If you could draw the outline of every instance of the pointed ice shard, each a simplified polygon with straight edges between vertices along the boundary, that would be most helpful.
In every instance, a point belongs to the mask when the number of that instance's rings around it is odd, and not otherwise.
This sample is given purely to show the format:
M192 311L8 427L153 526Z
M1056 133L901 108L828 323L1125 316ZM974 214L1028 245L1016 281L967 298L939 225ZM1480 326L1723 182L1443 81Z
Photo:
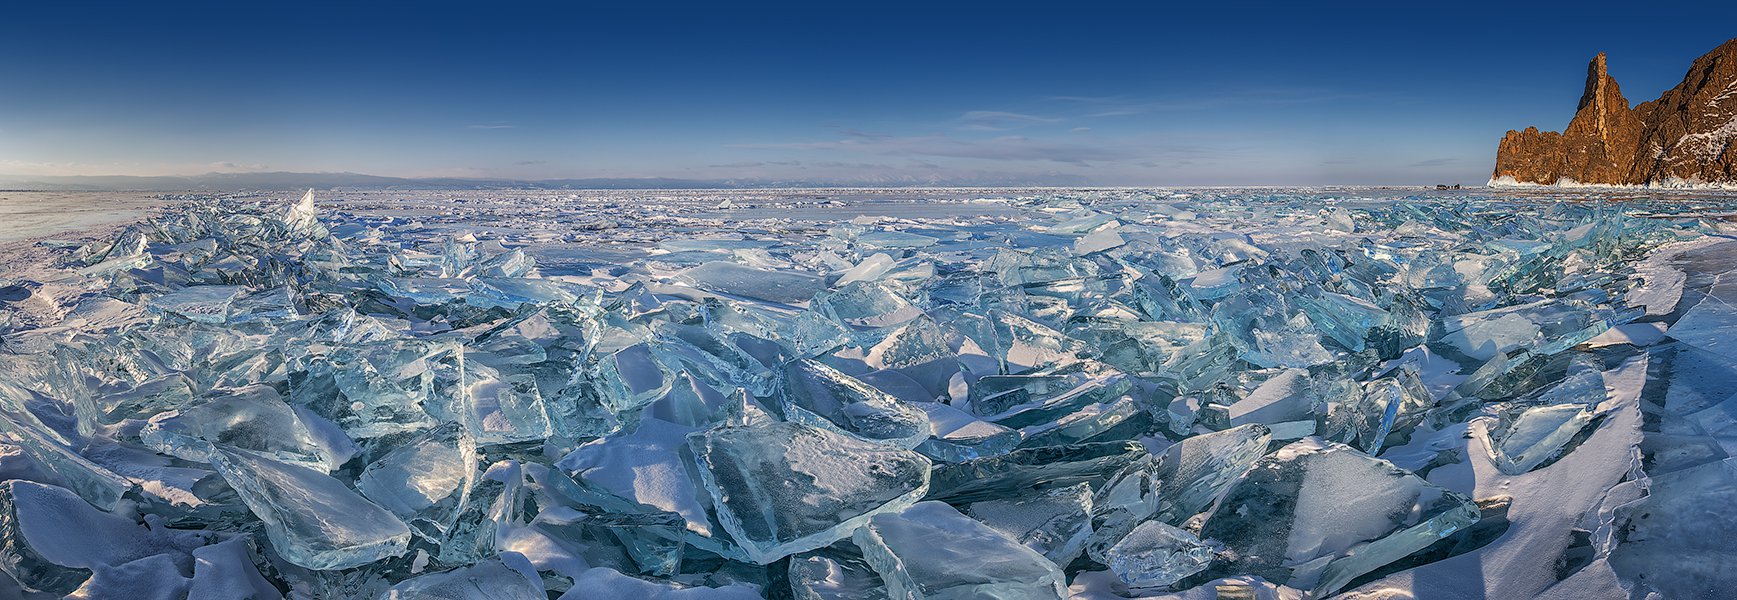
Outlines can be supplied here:
M275 389L261 384L239 388L214 390L175 410L155 415L140 431L140 440L158 452L197 462L210 462L213 442L266 454L280 461L329 472L335 470L357 451L347 440L339 448L326 443L322 435L302 419L293 408L282 400Z
M705 263L681 273L680 277L705 290L738 296L788 304L808 302L816 293L824 289L823 280L816 276L800 272L767 270L731 262L715 261Z
M1150 453L1138 442L1122 441L1018 449L1008 454L975 459L958 463L938 466L934 471L929 498L946 500L952 503L963 503L1005 497L1018 491L1041 485L1063 486L1083 482L1098 484L1119 470Z
M723 526L750 559L763 565L793 553L819 548L849 536L850 531L877 514L896 511L914 503L928 491L930 461L917 453L867 441L805 424L785 422L741 427L722 427L693 434L688 439L699 467L699 473Z
M1099 492L1094 502L1093 528L1086 550L1097 561L1108 562L1107 551L1143 521L1152 520L1178 525L1206 509L1265 453L1271 438L1271 430L1262 424L1248 424L1222 431L1190 437L1171 445L1162 455L1132 464L1115 475Z
M963 515L944 502L922 502L900 511L877 515L854 533L853 540L862 551L865 559L885 580L889 597L902 600L993 598L1008 600L1059 600L1066 597L1066 577L1054 563L984 524Z
M356 489L370 500L398 516L419 534L435 540L443 539L466 504L477 475L477 457L473 440L458 423L447 423L430 430L385 454L362 470L356 481Z
M1593 413L1582 404L1561 404L1516 409L1505 412L1497 423L1478 429L1498 468L1505 474L1516 475L1525 473L1559 454L1565 445L1593 419Z
M292 564L314 570L348 569L404 553L410 540L410 530L390 512L368 501L337 480L312 470L279 462L245 450L216 446L211 456L213 465L259 519L264 522L267 535L276 551Z
M851 327L864 328L875 328L896 326L922 315L923 311L901 296L882 285L863 282L842 284L839 289L821 293L814 298L811 308L832 319Z
M784 412L789 419L824 427L833 427L869 440L880 441L904 448L914 448L932 435L933 429L925 413L900 400L820 362L800 358L785 367Z
M1430 483L1413 474L1344 445L1309 438L1294 443L1261 460L1227 494L1201 528L1201 537L1223 541L1234 557L1221 567L1224 573L1250 573L1308 591L1313 598L1330 595L1359 576L1426 547L1478 520L1480 511L1469 498Z
M1159 521L1145 521L1125 536L1106 552L1107 564L1120 579L1131 587L1167 586L1207 568L1213 558L1213 551L1191 533Z
M475 433L475 442L479 445L491 445L544 439L555 433L548 412L534 376L521 373L504 374L480 365L471 365L466 372L466 392L467 406L463 407L465 421Z

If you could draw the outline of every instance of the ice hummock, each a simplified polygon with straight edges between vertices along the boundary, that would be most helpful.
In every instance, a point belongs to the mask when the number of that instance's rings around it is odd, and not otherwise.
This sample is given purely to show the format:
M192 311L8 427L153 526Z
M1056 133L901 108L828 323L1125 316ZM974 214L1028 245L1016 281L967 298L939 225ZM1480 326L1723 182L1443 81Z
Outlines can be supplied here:
M1635 463L1605 459L1599 480L1660 475L1656 498L1607 508L1612 522L1584 522L1604 546L1525 557L1543 572L1604 569L1630 580L1658 572L1663 544L1606 535L1651 507L1679 505L1735 445L1719 388L1730 296L1714 224L1667 203L1564 203L1524 198L1281 190L1060 191L1013 192L995 202L809 202L782 192L685 192L656 196L457 192L438 199L420 194L303 196L285 206L233 198L196 200L83 246L44 246L55 263L0 270L0 462L5 569L25 589L102 595L148 577L168 598L295 593L310 597L603 595L834 598L1095 595L1099 581L1149 594L1283 586L1321 596L1424 566L1446 569L1537 538L1522 498L1504 518L1488 475L1571 480L1592 442L1616 435L1607 363L1640 353L1673 353L1671 368L1706 371L1663 391ZM71 521L115 541L88 544L43 532ZM1645 328L1653 338L1604 335ZM1504 527L1527 535L1490 541Z

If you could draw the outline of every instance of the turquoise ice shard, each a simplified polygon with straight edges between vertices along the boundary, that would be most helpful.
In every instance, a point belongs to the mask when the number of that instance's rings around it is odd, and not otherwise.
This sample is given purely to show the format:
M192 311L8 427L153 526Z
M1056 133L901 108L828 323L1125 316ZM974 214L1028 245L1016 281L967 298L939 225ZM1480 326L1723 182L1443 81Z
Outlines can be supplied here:
M1434 403L1430 393L1415 373L1409 369L1401 368L1392 375L1362 384L1361 390L1348 389L1348 393L1341 396L1343 402L1328 419L1329 429L1339 430L1331 438L1353 443L1366 453L1378 454L1387 443L1389 434L1407 432Z
M385 454L365 467L358 477L356 487L365 497L401 518L419 534L434 540L442 540L466 504L478 474L478 461L474 442L458 423L447 423L422 434Z
M1306 437L1257 462L1229 492L1203 524L1200 537L1221 541L1232 554L1222 567L1224 573L1247 573L1308 591L1312 598L1333 594L1355 578L1426 547L1479 520L1479 510L1469 498L1430 483L1390 463L1341 444Z
M482 365L468 365L466 370L465 419L475 433L475 442L480 446L546 439L554 432L547 408L533 376L521 373L503 374Z
M939 363L943 365L954 356L950 342L935 320L926 316L921 316L887 331L865 351L862 361L872 369L906 369Z
M1582 404L1561 404L1513 409L1503 413L1498 421L1479 430L1499 470L1508 475L1516 475L1528 472L1557 455L1593 418L1593 413Z
M329 472L335 469L357 451L346 439L338 446L330 444L268 385L252 385L239 388L214 390L174 410L154 415L139 432L142 443L160 452L196 462L209 462L213 444L218 443L267 455L279 461Z
M962 600L967 599L1028 600L1057 600L1066 597L1066 579L1061 569L1043 556L982 523L965 516L946 503L927 500L899 511L876 515L853 534L853 542L862 550L865 561L879 573L887 586L888 597L897 600Z
M1297 298L1298 304L1323 333L1348 350L1358 352L1364 349L1371 329L1385 322L1389 316L1389 312L1364 299L1332 292L1321 291L1314 295L1304 295Z
M1085 442L1145 413L1144 409L1130 396L1122 396L1111 401L1082 407L1049 423L1029 426L1020 430L1023 440L1019 447L1058 446Z
M930 461L918 453L795 422L775 422L748 426L727 426L691 434L688 438L703 482L723 527L751 560L763 565L794 553L819 548L849 536L851 531L875 515L900 510L916 502L928 491Z
M914 448L932 435L933 429L925 412L818 361L800 359L785 366L784 410L787 418L821 427L833 427L865 439L884 442L904 448Z
M1271 430L1262 424L1249 424L1221 431L1187 438L1168 447L1163 454L1134 463L1115 475L1098 491L1093 508L1093 528L1086 549L1095 560L1106 563L1108 550L1141 523L1150 519L1177 525L1204 510L1253 465L1265 452L1271 439Z
M1074 485L1024 493L1020 496L972 503L964 509L967 514L1042 555L1058 565L1067 565L1079 556L1091 531L1093 492L1089 483L1079 483Z
M600 359L594 377L606 408L617 412L626 411L646 405L668 392L675 383L673 373L659 361L648 344L640 343L623 348Z
M510 567L498 559L490 559L466 567L445 572L426 574L406 579L378 596L382 600L547 600L547 594L540 578L532 571L528 574ZM528 562L521 568L532 569Z
M211 463L265 526L265 531L274 548L290 563L313 570L347 569L405 553L411 536L409 528L390 512L360 496L336 479L312 470L276 461L248 451L217 446L211 456Z
M1285 296L1269 289L1258 288L1228 296L1213 307L1212 319L1226 332L1244 360L1263 367L1309 367L1334 361L1334 356L1321 346L1319 336L1305 312L1293 309Z
M1132 441L1091 443L1019 449L1004 455L984 457L957 463L938 466L933 473L929 499L943 499L954 503L978 501L1003 496L1011 490L1019 490L1046 484L1058 486L1084 482L1098 484L1119 470L1150 453L1139 443Z
M732 262L714 261L704 263L681 273L680 277L703 289L719 293L783 303L797 303L806 302L825 288L821 277L805 273L762 269Z
M1213 559L1213 550L1188 531L1157 521L1145 521L1126 535L1106 552L1107 565L1122 581L1131 587L1144 587L1167 586L1205 569Z
M1118 232L1114 225L1096 230L1074 241L1074 253L1083 256L1112 249L1125 245L1126 241Z
M847 326L857 328L879 328L896 326L922 316L923 311L906 299L882 285L865 282L843 284L839 289L821 293L814 298L811 308L824 315Z
M1192 437L1172 445L1158 458L1155 476L1160 482L1161 503L1155 516L1168 523L1177 524L1206 509L1265 453L1272 436L1270 428L1259 424L1249 424L1218 432Z

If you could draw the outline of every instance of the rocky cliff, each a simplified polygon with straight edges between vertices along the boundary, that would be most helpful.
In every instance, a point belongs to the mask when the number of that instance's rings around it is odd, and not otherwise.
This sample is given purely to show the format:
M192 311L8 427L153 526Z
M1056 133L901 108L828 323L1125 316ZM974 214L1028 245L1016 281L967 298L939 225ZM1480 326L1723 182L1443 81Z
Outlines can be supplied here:
M1507 133L1499 144L1492 183L1527 183L1550 184L1571 182L1626 185L1737 184L1737 39L1733 39L1694 61L1683 81L1656 100L1631 108L1615 80L1608 75L1605 54L1598 54L1589 65L1586 87L1574 117L1563 132L1542 132L1534 127Z

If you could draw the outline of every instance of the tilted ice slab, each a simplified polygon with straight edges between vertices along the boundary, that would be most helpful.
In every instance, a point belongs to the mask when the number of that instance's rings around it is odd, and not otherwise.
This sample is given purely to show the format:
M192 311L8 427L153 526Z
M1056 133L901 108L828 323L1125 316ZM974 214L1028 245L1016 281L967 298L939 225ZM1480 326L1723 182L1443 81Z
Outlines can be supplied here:
M722 427L694 434L689 438L703 480L724 527L751 560L763 565L794 553L823 547L851 535L851 531L879 513L897 511L914 503L928 491L930 460L912 451L874 443L794 421L751 426Z
M285 560L302 567L318 570L345 569L400 555L406 551L411 531L393 514L370 502L338 480L309 469L279 462L248 451L218 446L212 454L212 464L236 491L254 514L265 523L266 533Z
M1221 541L1235 554L1225 572L1250 572L1290 586L1309 590L1312 596L1321 597L1335 592L1358 576L1416 551L1477 521L1480 513L1469 498L1432 484L1387 462L1365 455L1352 447L1311 438L1296 442L1257 462L1229 492L1200 529L1203 537Z
M1046 558L989 527L962 514L944 502L928 501L894 512L877 515L854 533L853 541L886 583L889 597L901 600L961 600L980 598L1019 600L1059 599L1065 597L1065 578L1060 569Z

